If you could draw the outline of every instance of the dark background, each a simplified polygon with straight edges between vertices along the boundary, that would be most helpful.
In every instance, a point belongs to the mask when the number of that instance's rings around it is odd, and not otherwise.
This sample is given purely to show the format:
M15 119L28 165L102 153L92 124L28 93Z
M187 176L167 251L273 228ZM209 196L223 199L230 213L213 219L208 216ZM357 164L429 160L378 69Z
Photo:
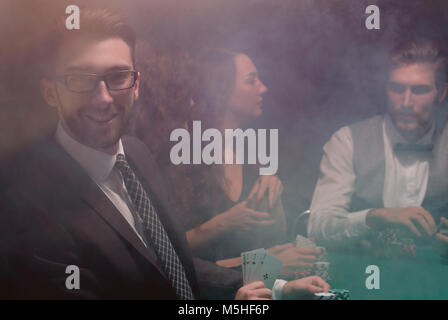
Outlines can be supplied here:
M170 50L184 50L195 51L204 46L226 47L247 53L257 66L262 80L269 89L264 102L264 116L252 126L279 129L279 174L285 185L284 201L290 214L308 208L317 177L323 145L334 131L342 126L384 111L384 103L381 84L381 69L385 64L385 50L401 38L416 35L428 36L446 42L448 35L448 1L413 0L177 0L64 1L60 0L48 1L0 0L0 62L0 157L5 157L19 150L40 136L52 131L56 120L55 112L45 105L40 96L33 68L32 50L44 35L46 25L53 14L63 13L67 4L104 3L122 9L130 16L139 36L151 42L154 46ZM367 30L365 26L365 8L372 3L378 5L381 12L381 30Z

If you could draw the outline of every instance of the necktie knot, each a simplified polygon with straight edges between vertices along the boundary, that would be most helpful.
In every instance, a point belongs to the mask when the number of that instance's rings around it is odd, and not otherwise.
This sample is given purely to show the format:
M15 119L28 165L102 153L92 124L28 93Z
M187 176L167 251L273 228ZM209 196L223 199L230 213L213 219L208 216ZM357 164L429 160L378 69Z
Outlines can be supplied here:
M116 156L116 160L115 165L123 174L127 174L129 172L130 168L130 167L124 155L123 154L119 154Z

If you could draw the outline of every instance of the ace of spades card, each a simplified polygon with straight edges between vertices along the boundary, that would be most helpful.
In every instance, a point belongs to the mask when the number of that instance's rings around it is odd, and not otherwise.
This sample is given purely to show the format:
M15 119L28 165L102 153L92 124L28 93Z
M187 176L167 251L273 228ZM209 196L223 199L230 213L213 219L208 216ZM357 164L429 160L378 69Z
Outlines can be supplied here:
M243 279L245 285L252 282L257 281L264 281L265 287L271 289L275 281L278 277L282 266L282 262L273 255L269 253L264 249L258 249L251 251L242 253L241 256L242 259Z

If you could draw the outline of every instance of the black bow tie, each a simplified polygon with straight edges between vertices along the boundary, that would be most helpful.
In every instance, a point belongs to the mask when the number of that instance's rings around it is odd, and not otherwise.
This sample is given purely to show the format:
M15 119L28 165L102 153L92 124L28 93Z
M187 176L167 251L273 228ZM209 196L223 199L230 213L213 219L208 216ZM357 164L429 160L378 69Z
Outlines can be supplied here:
M419 153L431 153L433 149L433 144L410 144L398 143L394 145L394 152L400 152Z

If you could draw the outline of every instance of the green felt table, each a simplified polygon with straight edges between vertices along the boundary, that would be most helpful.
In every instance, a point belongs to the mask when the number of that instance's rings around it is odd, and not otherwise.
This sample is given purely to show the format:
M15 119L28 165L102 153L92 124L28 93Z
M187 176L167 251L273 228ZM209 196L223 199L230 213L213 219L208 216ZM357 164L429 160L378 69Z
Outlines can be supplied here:
M431 248L418 248L416 258L384 258L376 257L364 254L342 253L338 252L328 252L328 256L330 263L330 284L332 288L350 289L350 299L357 300L372 300L383 299L388 300L401 299L405 300L412 299L430 299L443 300L448 299L448 259L442 257ZM366 279L370 274L366 274L366 268L370 265L374 265L378 266L380 273L380 289L367 289L366 284Z

